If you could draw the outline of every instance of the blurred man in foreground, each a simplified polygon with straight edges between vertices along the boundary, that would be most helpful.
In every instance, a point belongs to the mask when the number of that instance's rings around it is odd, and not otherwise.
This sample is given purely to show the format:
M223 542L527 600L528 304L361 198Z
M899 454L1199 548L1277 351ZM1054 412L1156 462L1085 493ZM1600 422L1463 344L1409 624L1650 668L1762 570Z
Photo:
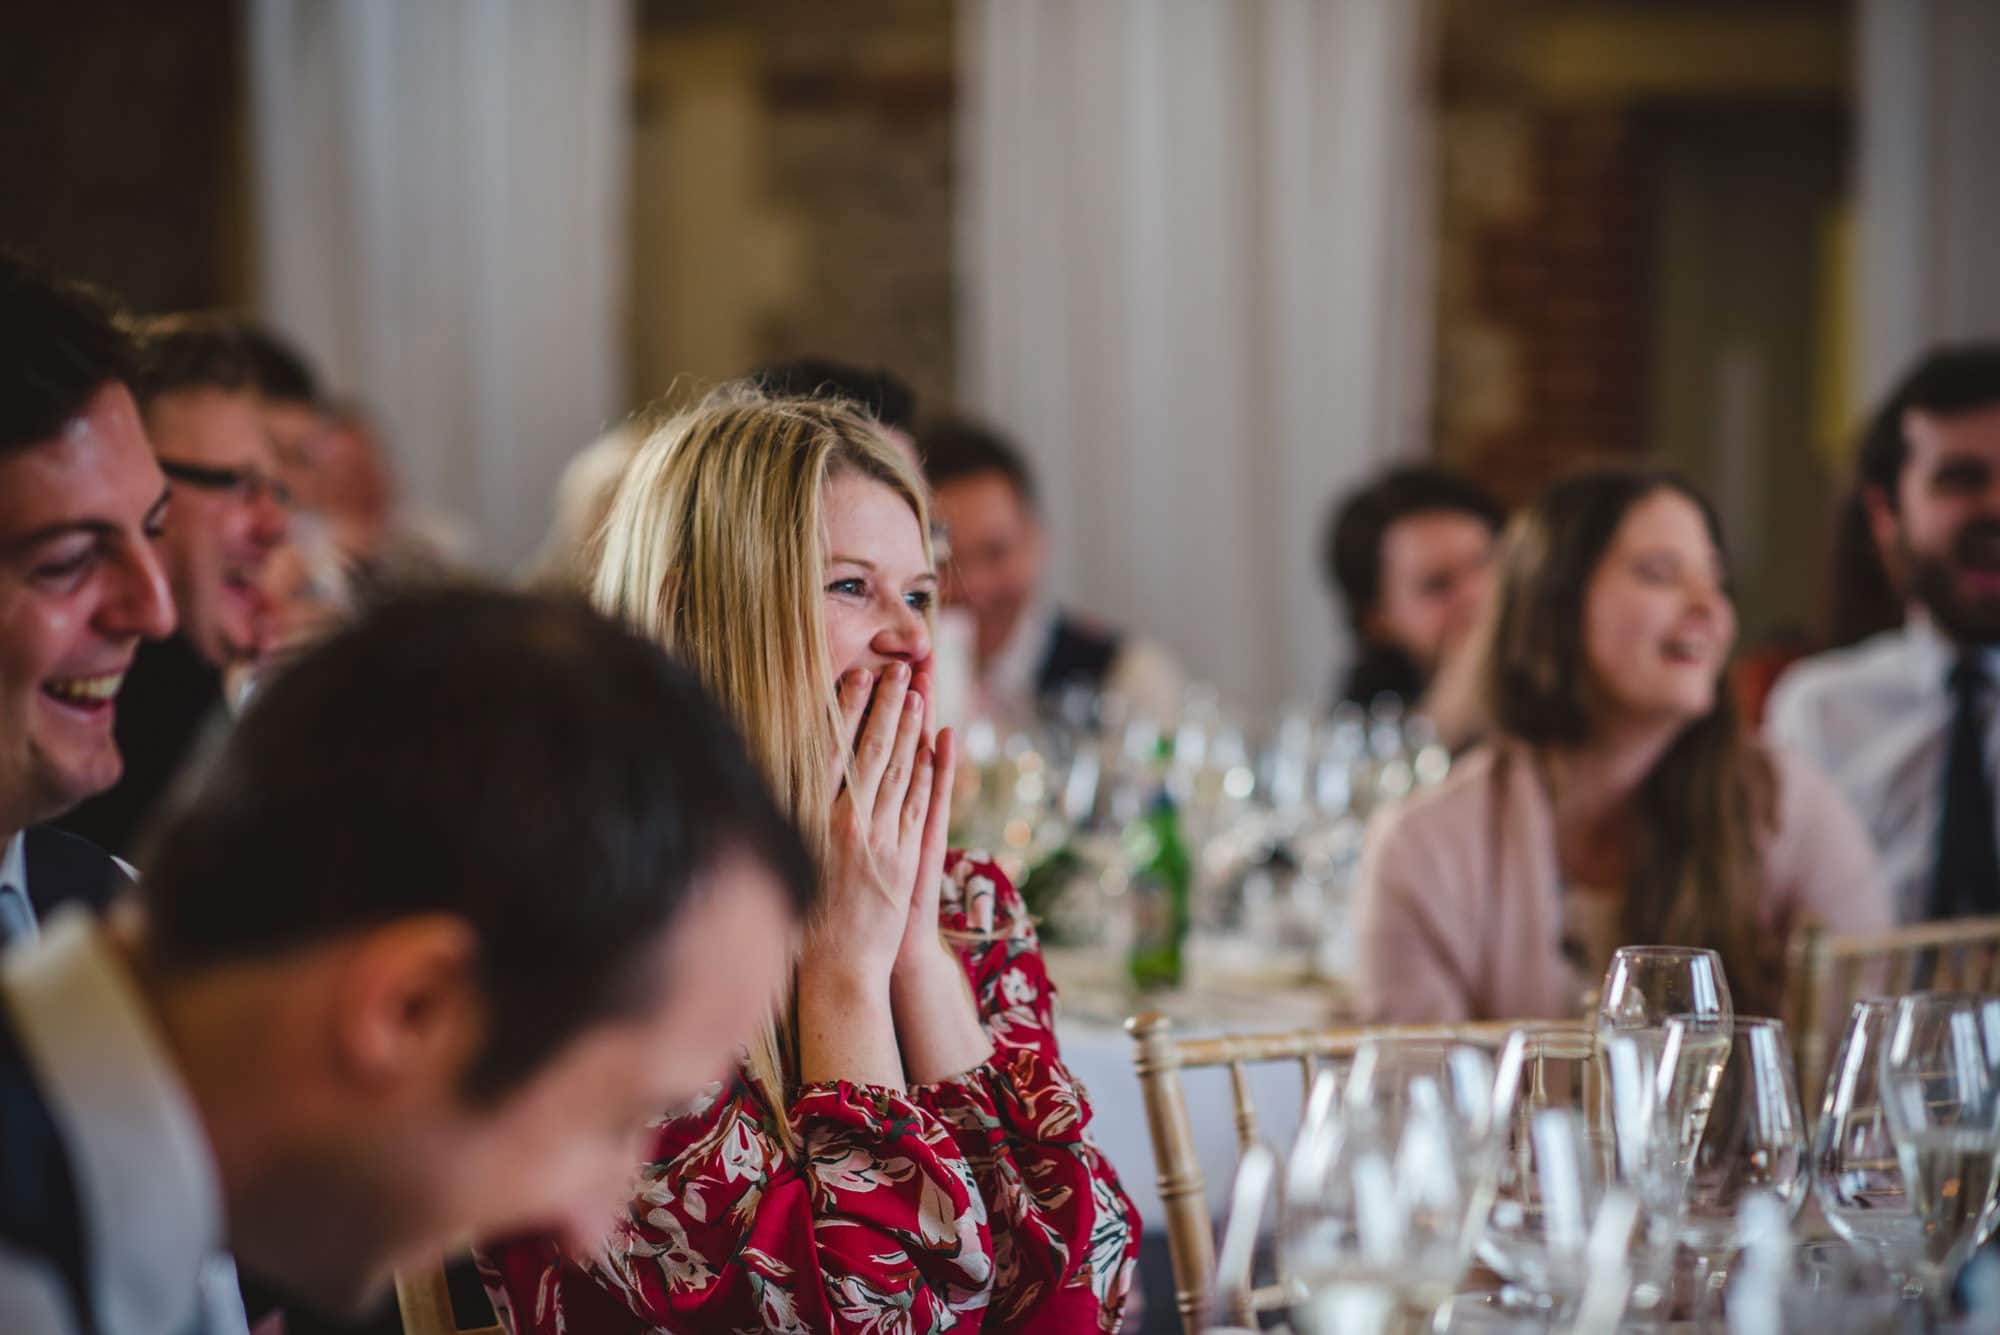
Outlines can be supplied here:
M260 691L194 802L168 826L142 886L145 915L104 928L87 914L64 914L0 969L0 1098L9 1149L0 1190L0 1328L14 1334L184 1335L227 1325L235 1292L203 1285L203 1269L225 1248L247 1273L322 1312L359 1312L384 1293L394 1270L429 1264L469 1237L552 1230L579 1251L595 1244L626 1191L645 1127L730 1070L741 1041L768 1016L813 886L807 858L723 717L663 651L569 600L450 590L387 604L328 641Z

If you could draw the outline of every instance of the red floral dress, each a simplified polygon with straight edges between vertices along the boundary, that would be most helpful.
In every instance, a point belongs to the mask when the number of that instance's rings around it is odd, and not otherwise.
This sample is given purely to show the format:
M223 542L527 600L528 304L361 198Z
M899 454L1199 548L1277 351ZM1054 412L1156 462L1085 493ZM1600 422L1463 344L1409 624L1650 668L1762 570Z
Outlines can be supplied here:
M986 1063L951 1079L901 1092L843 1081L801 1085L786 1113L802 1152L791 1155L773 1129L776 1111L740 1073L690 1114L662 1122L627 1211L594 1257L571 1258L546 1241L504 1245L480 1257L500 1319L521 1335L627 1335L640 1330L921 1335L945 1331L1109 1332L1120 1323L1137 1253L1140 1221L1110 1165L1088 1137L1089 1102L1059 1059L1053 1025L1053 992L1025 908L1007 878L980 854L948 861L940 919L958 948L995 1053Z

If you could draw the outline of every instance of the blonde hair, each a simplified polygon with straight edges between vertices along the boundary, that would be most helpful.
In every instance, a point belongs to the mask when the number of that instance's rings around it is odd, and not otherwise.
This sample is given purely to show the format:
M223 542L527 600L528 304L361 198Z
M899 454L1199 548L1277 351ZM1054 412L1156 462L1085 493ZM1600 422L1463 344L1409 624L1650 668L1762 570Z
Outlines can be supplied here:
M925 561L932 560L926 488L878 424L856 406L835 400L771 398L748 384L731 384L650 431L626 467L598 537L589 593L596 606L656 639L690 666L735 719L751 755L817 858L825 854L829 810L846 757L836 752L839 716L823 614L823 500L830 479L854 473L888 486L909 505L921 535ZM750 1052L750 1073L782 1111L793 1087L788 1000Z

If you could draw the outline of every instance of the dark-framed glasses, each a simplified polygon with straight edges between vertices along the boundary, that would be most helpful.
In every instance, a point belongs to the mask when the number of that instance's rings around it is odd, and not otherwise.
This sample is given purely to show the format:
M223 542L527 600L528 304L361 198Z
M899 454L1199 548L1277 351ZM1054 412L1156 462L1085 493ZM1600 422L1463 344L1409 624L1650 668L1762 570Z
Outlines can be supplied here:
M254 467L236 468L220 468L161 458L158 462L164 474L172 480L207 491L228 493L247 506L266 496L281 508L289 509L293 504L293 494L288 485Z

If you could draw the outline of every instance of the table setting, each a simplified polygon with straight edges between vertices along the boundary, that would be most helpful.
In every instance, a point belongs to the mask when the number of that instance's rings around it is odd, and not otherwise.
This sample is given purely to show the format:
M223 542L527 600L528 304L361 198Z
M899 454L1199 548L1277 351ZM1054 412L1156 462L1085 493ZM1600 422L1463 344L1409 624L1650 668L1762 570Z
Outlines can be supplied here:
M1274 1290L1253 1259L1267 1252L1287 1328L1305 1335L1463 1331L1720 1331L1749 1335L2000 1330L2000 1261L1979 1251L2000 1218L2000 996L1929 993L1857 1002L1814 1123L1803 1114L1783 1022L1733 1014L1719 961L1707 950L1628 946L1612 960L1595 1013L1584 1022L1523 1024L1498 1048L1392 1037L1365 1042L1346 1071L1322 1071L1288 1155L1247 1155L1222 1244L1210 1330L1239 1330L1249 1292Z

